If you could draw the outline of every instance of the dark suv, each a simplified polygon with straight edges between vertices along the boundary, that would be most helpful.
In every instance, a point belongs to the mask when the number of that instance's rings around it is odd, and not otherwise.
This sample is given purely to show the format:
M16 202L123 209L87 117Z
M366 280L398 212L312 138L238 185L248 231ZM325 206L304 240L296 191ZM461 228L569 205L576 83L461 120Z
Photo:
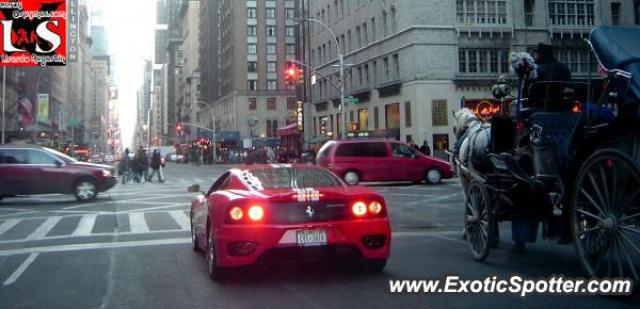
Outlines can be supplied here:
M17 195L51 194L55 193L66 194L73 194L80 201L86 201L94 199L99 192L107 191L117 183L113 167L103 165L80 162L64 154L49 148L30 145L0 145L0 199Z

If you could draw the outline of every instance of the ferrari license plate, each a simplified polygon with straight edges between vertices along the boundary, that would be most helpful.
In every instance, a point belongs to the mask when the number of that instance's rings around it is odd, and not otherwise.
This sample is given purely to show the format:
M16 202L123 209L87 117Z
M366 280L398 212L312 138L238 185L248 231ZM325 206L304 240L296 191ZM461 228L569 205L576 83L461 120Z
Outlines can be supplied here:
M296 232L297 244L300 246L321 246L327 244L327 232L324 230L302 230Z

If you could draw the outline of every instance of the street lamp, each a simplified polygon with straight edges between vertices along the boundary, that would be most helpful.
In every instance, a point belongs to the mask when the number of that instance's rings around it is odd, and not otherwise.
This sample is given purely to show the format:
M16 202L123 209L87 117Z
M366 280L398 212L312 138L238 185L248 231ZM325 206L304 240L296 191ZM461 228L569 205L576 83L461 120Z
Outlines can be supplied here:
M323 26L330 34L335 41L338 54L339 65L339 79L340 97L340 101L339 112L342 116L343 124L340 128L342 132L338 132L341 134L343 139L346 139L346 124L345 99L344 74L344 57L341 50L339 42L335 34L328 25L321 21L317 19L313 18L298 18L298 23L305 21L314 22L319 24Z

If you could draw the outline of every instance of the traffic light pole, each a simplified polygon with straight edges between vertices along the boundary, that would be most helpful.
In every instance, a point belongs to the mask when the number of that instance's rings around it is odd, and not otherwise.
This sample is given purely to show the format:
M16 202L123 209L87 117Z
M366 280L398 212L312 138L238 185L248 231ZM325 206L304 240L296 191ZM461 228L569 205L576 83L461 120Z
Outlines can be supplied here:
M317 23L323 26L330 34L334 40L337 49L339 61L339 79L340 103L339 112L342 116L343 120L343 124L340 130L342 132L338 132L343 139L346 139L347 135L346 130L347 123L346 123L345 100L344 74L344 57L341 51L340 45L338 40L335 34L328 25L321 21L317 19L313 18L302 18L298 21L308 21Z

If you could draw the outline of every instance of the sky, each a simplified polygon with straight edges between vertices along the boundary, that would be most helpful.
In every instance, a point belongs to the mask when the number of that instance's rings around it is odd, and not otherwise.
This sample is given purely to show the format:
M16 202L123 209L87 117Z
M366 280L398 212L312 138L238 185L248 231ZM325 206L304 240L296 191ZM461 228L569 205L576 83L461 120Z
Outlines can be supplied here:
M116 75L114 79L118 86L119 96L118 102L120 125L124 147L131 146L136 122L136 113L137 93L143 82L144 60L153 58L154 42L155 12L155 0L104 0L104 23L108 37L109 51L116 60ZM100 2L100 0L92 0L92 2Z

